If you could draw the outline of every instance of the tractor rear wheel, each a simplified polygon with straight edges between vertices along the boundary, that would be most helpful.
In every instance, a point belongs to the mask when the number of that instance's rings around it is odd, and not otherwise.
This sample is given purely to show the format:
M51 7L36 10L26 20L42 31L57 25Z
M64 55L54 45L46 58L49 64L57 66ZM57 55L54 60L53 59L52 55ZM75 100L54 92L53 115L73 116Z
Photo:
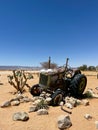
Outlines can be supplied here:
M82 95L86 87L87 81L87 79L85 75L81 74L79 74L75 75L75 76L70 82L70 87L69 85L71 95L77 97Z

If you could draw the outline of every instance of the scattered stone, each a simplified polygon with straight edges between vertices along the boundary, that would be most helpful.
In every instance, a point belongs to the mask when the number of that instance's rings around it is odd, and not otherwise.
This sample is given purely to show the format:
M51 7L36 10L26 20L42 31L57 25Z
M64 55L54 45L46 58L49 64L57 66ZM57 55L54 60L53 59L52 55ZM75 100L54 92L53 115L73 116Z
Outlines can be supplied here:
M33 102L39 99L39 96L36 96L32 98L32 100Z
M92 97L94 98L98 98L98 94L93 94Z
M72 97L66 97L65 100L66 103L69 103L73 106L71 107L76 107L77 103L77 99L76 99Z
M98 128L98 121L95 121L95 124L97 130Z
M29 98L30 103L31 102L34 102L33 98Z
M24 103L24 100L22 99L20 99L20 103Z
M41 93L40 96L41 97L45 98L46 95L43 93Z
M46 96L46 92L44 91L43 90L41 94L45 94Z
M86 114L84 117L86 119L88 120L93 118L92 117L90 114Z
M83 104L82 103L82 101L78 99L77 100L77 105Z
M30 102L31 101L28 97L24 97L23 100L25 102Z
M47 97L45 100L45 102L49 105L50 105L52 98L51 97Z
M28 114L25 112L16 112L18 113L14 113L12 119L15 121L27 121L29 118Z
M34 102L36 105L41 102L41 99L38 99Z
M62 100L59 105L62 106L64 105L64 102Z
M46 93L46 98L49 97L51 97L51 94L50 93Z
M67 103L64 105L68 108L73 109L73 107L71 103Z
M20 99L24 98L22 94L17 94L16 98L20 100Z
M72 125L71 120L70 122L70 117L67 115L62 115L58 117L58 122L57 120L58 127L60 130L67 129L71 127Z
M37 115L47 115L48 113L49 112L45 109L40 109L37 111Z
M19 100L14 100L16 101L12 101L11 104L13 106L18 106L20 104Z
M84 106L88 106L89 105L89 101L87 99L83 99L85 100L82 100L82 102Z
M36 106L33 106L29 108L29 113L34 112L38 110Z
M18 100L19 102L18 98L16 97L17 98L13 98L9 101L11 102L16 101Z
M94 88L97 90L98 90L98 87Z
M93 98L95 94L92 89L89 88L85 93L85 96L88 98Z
M1 106L1 108L7 107L11 106L11 102L9 101L4 102Z

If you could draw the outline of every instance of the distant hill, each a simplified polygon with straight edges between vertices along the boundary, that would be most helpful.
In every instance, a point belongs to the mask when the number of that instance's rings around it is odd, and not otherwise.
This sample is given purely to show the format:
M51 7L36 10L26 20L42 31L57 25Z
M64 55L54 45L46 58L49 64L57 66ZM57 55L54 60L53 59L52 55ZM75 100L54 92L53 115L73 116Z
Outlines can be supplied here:
M14 70L18 69L27 70L39 70L41 68L39 67L35 67L23 66L0 66L0 70Z

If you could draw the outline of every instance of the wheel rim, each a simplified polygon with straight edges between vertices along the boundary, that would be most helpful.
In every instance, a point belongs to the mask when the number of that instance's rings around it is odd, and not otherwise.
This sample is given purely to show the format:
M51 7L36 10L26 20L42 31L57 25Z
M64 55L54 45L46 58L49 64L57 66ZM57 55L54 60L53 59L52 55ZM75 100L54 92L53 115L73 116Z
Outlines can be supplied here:
M54 104L56 105L60 105L59 104L62 99L62 94L58 94L55 98L54 100Z
M84 90L86 85L86 81L85 78L82 78L80 83L79 86L79 92L80 94L83 93Z
M36 94L38 94L40 92L38 88L39 87L34 87L33 89L33 93Z

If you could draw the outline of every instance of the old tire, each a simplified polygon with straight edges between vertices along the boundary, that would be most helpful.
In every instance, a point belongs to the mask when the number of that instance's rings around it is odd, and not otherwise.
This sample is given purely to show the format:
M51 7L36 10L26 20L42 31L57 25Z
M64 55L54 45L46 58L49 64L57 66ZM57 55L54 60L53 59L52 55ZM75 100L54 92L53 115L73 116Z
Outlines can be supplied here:
M32 86L30 90L30 93L34 96L39 96L41 92L40 91L40 87L37 83L36 85Z
M62 90L58 89L52 94L51 98L52 96L51 105L54 106L58 106L63 99L64 94Z
M70 88L70 91L71 95L77 97L82 95L86 87L87 81L87 79L85 75L81 74L76 74L78 75L74 75L76 76L71 80L69 88Z

